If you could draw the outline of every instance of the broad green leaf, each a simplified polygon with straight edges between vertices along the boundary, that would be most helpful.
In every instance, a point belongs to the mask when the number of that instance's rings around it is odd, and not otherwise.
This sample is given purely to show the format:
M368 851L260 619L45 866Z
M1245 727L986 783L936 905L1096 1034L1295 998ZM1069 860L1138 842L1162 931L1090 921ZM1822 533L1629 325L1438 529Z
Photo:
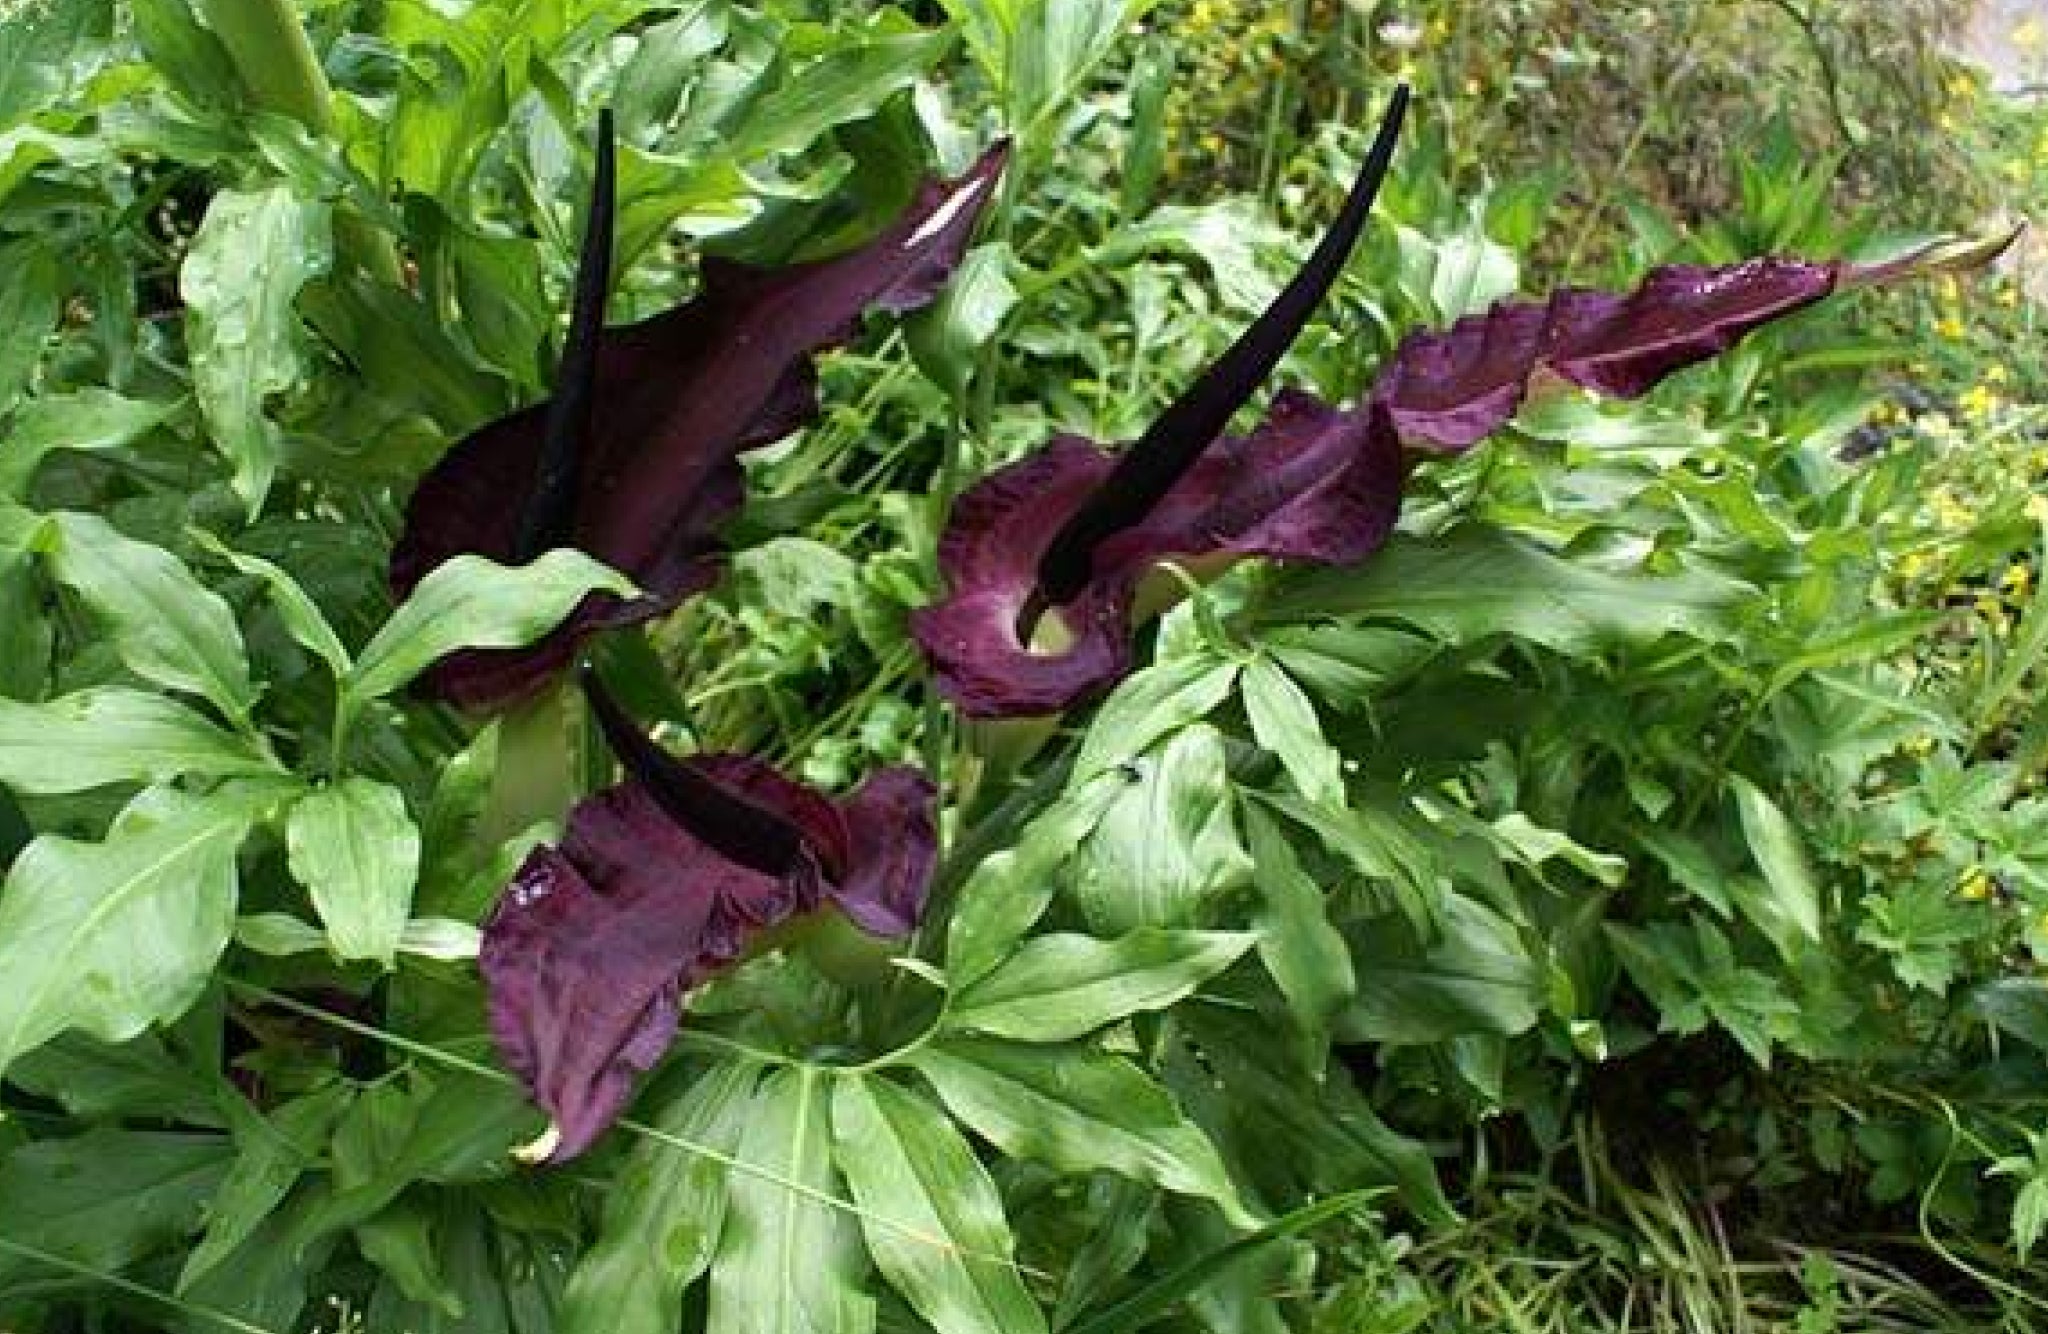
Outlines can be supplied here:
M2036 977L2005 977L1981 984L1970 991L1964 1002L1964 1011L2041 1052L2048 1053L2048 982Z
M0 1156L0 1214L7 1239L54 1253L96 1271L117 1273L141 1259L179 1246L198 1226L232 1158L228 1140L224 1136L98 1129L77 1137L42 1139ZM0 1248L0 1291L12 1289L27 1275L47 1276L22 1255Z
M96 451L117 449L133 443L162 423L176 405L157 401L126 398L103 388L89 387L68 393L47 395L28 400L20 406L6 432L4 448L0 448L0 494L20 497L42 461L53 450Z
M855 1221L847 1212L788 1188L786 1182L837 1195L829 1115L831 1075L812 1067L777 1070L765 1077L745 1111L746 1125L737 1156L759 1172L733 1176L727 1191L727 1212L712 1270L707 1334L871 1334L875 1327L874 1300L867 1294L868 1268Z
M929 307L907 320L905 327L906 343L923 371L957 401L964 395L975 370L977 358L1020 299L1008 273L1015 255L1005 242L989 242L968 251L945 290Z
M1437 1042L1468 1033L1519 1034L1536 1025L1544 994L1542 972L1508 921L1470 898L1452 893L1441 904L1441 934L1432 946L1420 943L1411 925L1388 914L1348 927L1358 995L1335 1017L1334 1030L1343 1041L1412 1044Z
M322 611L289 572L263 558L234 551L203 530L193 530L194 540L210 553L229 562L239 572L263 580L282 624L295 641L324 661L338 681L347 676L351 657Z
M274 1211L304 1172L318 1163L328 1136L353 1095L348 1083L337 1081L308 1095L290 1100L267 1115L233 1095L233 1121L238 1153L208 1206L206 1234L188 1257L178 1279L178 1291L185 1291L236 1251Z
M420 837L397 788L355 775L309 793L293 804L286 829L291 874L308 888L336 956L344 960L369 959L390 966L408 918L420 860Z
M1611 888L1619 887L1626 879L1629 868L1626 858L1588 848L1562 833L1538 825L1522 812L1513 811L1493 821L1489 827L1494 838L1518 860L1533 869L1540 869L1547 861L1560 860L1597 882Z
M1320 1068L1327 1049L1329 1018L1356 994L1357 982L1346 941L1329 920L1324 890L1307 875L1286 838L1270 818L1249 803L1244 814L1251 845L1253 880L1263 903L1253 920L1259 931L1258 953L1302 1029L1305 1039L1304 1064L1310 1069Z
M35 0L31 3L0 7L0 128L5 128L59 103L75 91L74 82L107 49L115 7L104 0Z
M304 1220L296 1244L307 1245L375 1216L403 1192L423 1182L450 1183L474 1181L500 1175L507 1169L513 1148L536 1137L542 1118L515 1085L460 1072L431 1076L415 1071L406 1085L388 1082L373 1086L356 1099L336 1129L330 1149L333 1190Z
M934 64L951 43L951 34L941 31L909 33L841 43L816 60L792 73L787 83L761 97L729 132L723 147L741 161L775 157L807 148L832 127L872 115L881 104L905 89Z
M1789 818L1761 789L1740 774L1731 779L1744 837L1770 889L1769 896L1738 895L1737 904L1773 942L1782 957L1789 959L1806 943L1817 943L1821 938L1821 891L1808 861L1801 837Z
M997 1188L950 1120L918 1095L884 1078L849 1074L836 1079L831 1105L835 1158L855 1200L866 1212L862 1220L867 1248L890 1283L939 1334L1039 1334L1047 1323L1012 1261L1014 1242Z
M1700 570L1671 575L1620 573L1561 557L1514 533L1468 524L1431 538L1400 534L1361 567L1317 572L1293 582L1264 608L1270 619L1295 620L1337 615L1382 617L1414 625L1448 642L1463 643L1498 634L1516 636L1577 657L1677 634L1714 643L1735 634L1738 610L1756 591L1742 582Z
M1358 1191L1307 1204L1257 1231L1235 1240L1172 1270L1112 1306L1069 1328L1068 1334L1127 1334L1150 1324L1208 1282L1250 1260L1274 1244L1368 1205L1378 1192Z
M1100 64L1118 37L1151 7L1152 0L943 0L943 7L964 32L970 52L999 93L1010 129L1028 134L1039 123L1057 114Z
M252 818L248 808L229 801L179 803L160 823L120 823L104 842L92 844L46 835L33 841L16 860L0 893L0 1002L0 1073L18 1055L71 1028L114 1043L182 1014L200 994L232 931L237 890L235 854Z
M296 386L303 373L300 330L293 305L306 282L327 270L331 261L330 206L298 199L282 184L258 190L224 190L214 195L180 270L179 289L187 310L186 331L195 394L216 445L234 467L234 487L253 517L267 493L277 465L280 431L265 414L265 399Z
M1010 1156L1038 1161L1069 1175L1103 1170L1214 1202L1243 1227L1254 1224L1212 1143L1175 1105L1169 1093L1134 1064L1112 1053L1084 1046L1038 1046L955 1035L917 1050L909 1061L930 1082L953 1115Z
M731 1188L729 1171L723 1163L647 1136L635 1143L606 1194L604 1220L595 1243L584 1253L565 1290L557 1328L564 1334L672 1334L682 1324L684 1291L707 1270L718 1245ZM734 1062L718 1065L696 1078L685 1094L666 1105L652 1123L664 1134L729 1155L739 1152L760 1071L755 1065Z
M115 686L84 690L36 705L0 699L0 782L18 791L41 794L75 792L111 783L167 783L184 775L212 778L282 773L280 765L248 737L225 731L173 699Z
M974 868L960 888L948 935L947 972L955 986L968 984L991 970L1041 917L1055 894L1058 874L1124 787L1121 777L1105 773L1092 782L1069 790L1027 825L1013 848L993 853Z
M1256 313L1269 304L1281 286L1280 265L1262 261L1262 252L1284 252L1292 238L1272 222L1270 214L1252 200L1234 199L1199 205L1166 205L1153 210L1140 221L1118 228L1094 254L1095 263L1108 271L1126 267L1152 252L1168 251L1186 255L1207 268L1225 305L1239 312Z
M1226 968L1255 943L1256 935L1248 932L1165 930L1146 928L1112 940L1065 933L1034 937L992 972L965 988L949 1008L951 1027L1033 1042L1059 1042L1078 1037L1137 1012L1162 1009L1186 997L1200 984Z
M589 593L604 591L628 598L636 593L630 581L577 550L558 548L523 566L503 566L477 555L458 556L433 570L362 651L344 687L355 702L372 700L400 688L437 660L460 648L509 648L527 645L551 632Z
M1278 757L1301 795L1311 802L1340 807L1346 802L1340 755L1325 739L1313 705L1305 692L1271 658L1261 655L1247 664L1239 687L1255 740L1264 748Z
M0 412L10 408L29 383L41 359L45 342L59 318L60 280L56 259L47 247L35 241L22 241L0 246ZM15 450L10 443L0 458L9 458Z
M1075 898L1091 931L1112 936L1141 927L1184 927L1204 925L1218 900L1248 879L1252 865L1237 835L1223 736L1212 727L1198 723L1173 735L1156 753L1133 762L1137 781L1124 783L1083 846L1076 864Z
M160 685L198 695L210 701L232 720L245 721L255 699L243 640L227 602L203 586L186 565L162 548L126 537L100 517L66 511L52 516L44 537L53 574L102 620L123 663L133 672Z
M1090 727L1070 777L1070 786L1077 786L1105 770L1144 753L1164 737L1206 716L1229 696L1238 672L1236 663L1200 656L1173 658L1147 668L1124 680L1100 709Z
M103 1043L76 1033L61 1035L15 1060L7 1072L7 1081L17 1088L50 1100L75 1116L101 1122L148 1118L199 1126L224 1126L218 1073L173 1050L158 1034L150 1033L119 1043Z

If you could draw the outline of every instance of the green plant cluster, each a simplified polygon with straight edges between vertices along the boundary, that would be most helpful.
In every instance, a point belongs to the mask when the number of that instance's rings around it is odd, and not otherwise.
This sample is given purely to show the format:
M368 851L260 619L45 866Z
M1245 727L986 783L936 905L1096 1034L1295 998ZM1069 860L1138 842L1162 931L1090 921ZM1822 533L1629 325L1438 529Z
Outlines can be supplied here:
M2048 1219L2048 604L2040 368L2009 352L2038 318L2010 274L1817 308L1633 405L1547 392L1489 445L1417 467L1398 535L1357 569L1241 568L1188 594L1158 625L1136 675L1031 746L958 724L924 691L904 616L932 594L937 526L961 484L1062 430L1126 440L1273 295L1352 166L1407 23L1436 106L1335 299L1287 368L1333 400L1356 393L1404 330L1477 311L1558 265L1628 283L1653 263L1876 251L1921 201L1940 145L1893 130L1872 46L1929 30L1834 4L1755 6L1818 30L1859 135L1845 193L1835 159L1809 151L1816 84L1805 71L1764 80L1791 107L1734 165L1678 155L1683 88L1711 88L1727 125L1765 120L1713 5L1683 48L1659 41L1667 6L1292 6L1227 64L1201 23L1239 24L1235 5L958 0L927 6L588 0L39 0L0 8L0 1095L0 1326L56 1331L1127 1331L2042 1328L2027 1270ZM819 424L752 458L730 579L661 624L607 641L604 672L674 742L765 753L827 788L911 758L948 780L940 915L882 983L846 985L797 950L766 952L693 994L682 1041L601 1149L559 1171L514 1160L541 1120L493 1057L474 962L477 922L536 839L499 760L536 740L408 697L404 686L453 647L530 643L615 573L566 551L518 568L459 560L393 607L383 566L410 485L447 442L545 391L572 268L585 132L599 104L621 123L618 319L666 308L708 253L766 263L845 248L997 130L1017 139L1001 199L945 297L825 363ZM1503 122L1572 127L1587 33L1641 27L1596 63L1663 183L1604 212L1563 187L1613 144L1501 141ZM609 769L580 715L524 719L597 787ZM1480 28L1515 22L1522 56L1496 62ZM1332 24L1371 59L1332 59L1314 24Z

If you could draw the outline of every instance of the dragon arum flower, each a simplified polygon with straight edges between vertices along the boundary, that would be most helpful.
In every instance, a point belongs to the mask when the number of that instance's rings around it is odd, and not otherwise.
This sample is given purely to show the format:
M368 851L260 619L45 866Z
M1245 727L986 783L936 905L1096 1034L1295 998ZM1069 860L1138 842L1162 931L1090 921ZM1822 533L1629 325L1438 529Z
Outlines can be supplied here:
M637 1074L651 1068L673 1040L686 991L741 957L774 928L830 906L873 937L905 937L922 912L935 858L934 790L922 773L903 767L880 770L843 802L831 799L739 755L675 758L644 734L588 672L583 683L599 725L626 773L624 781L576 804L561 844L538 847L525 860L484 926L479 964L488 990L490 1027L502 1056L551 1119L547 1132L524 1153L533 1160L561 1161L584 1151L624 1108Z
M390 567L392 588L402 598L434 567L465 551L519 564L552 547L575 546L632 577L645 596L630 600L595 593L548 637L523 650L465 650L438 663L420 683L428 695L482 709L531 695L557 677L589 634L659 616L717 578L719 528L743 500L739 454L783 437L814 418L817 408L813 354L846 341L869 308L901 313L930 302L956 267L1005 161L1000 144L957 180L924 184L904 212L869 242L836 257L767 271L713 258L703 265L700 294L678 308L625 328L602 327L610 280L615 181L613 136L608 112L600 123L592 196L556 393L549 401L487 424L451 448L414 491Z
M1396 524L1409 451L1462 452L1506 423L1546 375L1609 396L1638 397L1678 370L1714 356L1751 331L1843 288L1986 262L2012 238L1929 246L1873 266L1767 257L1722 267L1671 266L1654 270L1628 295L1569 288L1539 302L1502 302L1443 331L1412 333L1401 342L1358 407L1340 410L1296 389L1277 392L1267 417L1246 437L1222 432L1267 378L1341 270L1388 166L1407 98L1398 88L1357 181L1334 224L1271 307L1119 457L1084 439L1066 436L977 482L956 501L938 548L946 596L913 615L912 626L942 693L972 718L997 719L1055 714L1126 675L1144 578L1165 560L1205 573L1246 555L1333 565L1362 561L1384 544Z

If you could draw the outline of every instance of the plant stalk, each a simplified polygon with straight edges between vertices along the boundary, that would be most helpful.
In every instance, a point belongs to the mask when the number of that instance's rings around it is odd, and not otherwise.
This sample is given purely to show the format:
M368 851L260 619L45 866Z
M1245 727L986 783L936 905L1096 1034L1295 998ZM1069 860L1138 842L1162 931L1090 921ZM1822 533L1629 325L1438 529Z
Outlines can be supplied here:
M223 44L257 108L296 119L318 138L332 138L336 132L331 88L293 0L197 0L204 19ZM377 280L393 287L404 287L403 269L391 237L343 204L335 213L336 238L342 251Z

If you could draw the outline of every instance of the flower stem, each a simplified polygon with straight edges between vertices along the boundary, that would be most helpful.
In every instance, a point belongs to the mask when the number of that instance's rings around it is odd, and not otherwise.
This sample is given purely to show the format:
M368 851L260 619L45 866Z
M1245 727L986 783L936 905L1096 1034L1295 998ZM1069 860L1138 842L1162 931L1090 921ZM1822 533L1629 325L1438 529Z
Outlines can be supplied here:
M199 0L203 15L230 55L239 74L260 107L290 116L322 136L332 132L331 90L291 0Z
M480 846L493 849L539 822L561 820L579 794L579 767L569 725L575 697L571 691L558 686L507 711L499 718L496 759L490 790L475 833Z
M257 108L293 118L318 137L332 138L337 128L332 110L332 90L292 0L197 0L204 19L224 46ZM342 251L380 282L402 287L404 273L391 238L345 206L337 211L336 232Z

